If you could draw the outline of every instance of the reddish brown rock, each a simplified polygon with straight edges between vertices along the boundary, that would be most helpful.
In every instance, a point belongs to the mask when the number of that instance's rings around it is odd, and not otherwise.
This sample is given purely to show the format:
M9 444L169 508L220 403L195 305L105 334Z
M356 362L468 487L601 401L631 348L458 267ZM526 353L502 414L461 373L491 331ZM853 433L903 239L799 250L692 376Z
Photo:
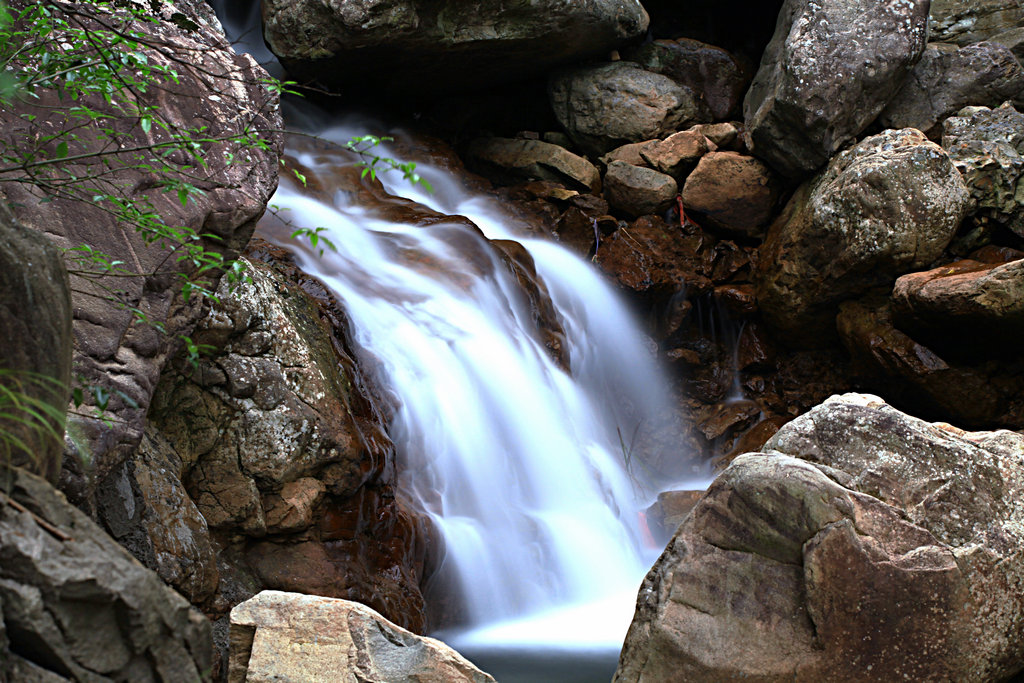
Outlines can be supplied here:
M614 161L619 161L636 166L648 166L647 162L641 154L641 152L645 147L659 141L655 140L646 141L626 144L616 148L601 156L600 161L607 166L609 164Z
M749 316L757 311L756 296L753 285L746 284L717 285L714 289L712 295L715 302L722 306L732 314L739 317Z
M717 471L721 471L726 467L738 456L743 454L761 451L764 444L790 419L776 416L763 419L752 426L735 440L731 450L715 460L714 465Z
M736 351L737 361L737 367L741 370L770 365L775 359L775 348L763 326L755 321L748 321L743 326L738 338Z
M708 153L708 141L702 133L695 129L675 133L660 141L652 141L642 144L638 150L639 156L651 167L671 176L679 182L683 181L688 173L693 169L701 158Z
M684 284L688 293L698 294L711 288L710 280L700 272L704 269L703 251L705 246L702 236L685 234L678 227L667 224L662 219L649 216L637 220L627 227L621 228L603 241L596 254L596 262L623 286L638 293L674 293Z
M678 490L659 493L656 500L645 512L649 530L664 543L670 538L685 517L696 504L704 493L704 491L696 490Z
M779 194L779 185L772 171L756 158L732 152L714 152L702 157L696 168L687 178L682 192L683 202L687 210L696 214L698 220L712 228L751 237L760 237L772 216Z
M713 440L735 429L742 429L751 424L752 420L760 415L761 409L755 402L747 400L738 400L709 406L697 412L696 417L699 429L708 440Z
M524 180L549 180L562 183L571 188L582 191L599 192L601 185L600 175L597 169L587 160L570 152L562 147L537 140L498 138L482 138L471 143L467 150L467 165L491 179L504 183L512 183Z

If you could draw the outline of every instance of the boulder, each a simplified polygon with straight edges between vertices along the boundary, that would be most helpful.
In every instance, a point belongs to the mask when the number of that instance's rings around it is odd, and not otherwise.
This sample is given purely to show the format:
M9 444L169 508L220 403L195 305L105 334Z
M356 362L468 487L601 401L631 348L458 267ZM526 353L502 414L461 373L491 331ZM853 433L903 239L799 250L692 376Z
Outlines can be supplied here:
M36 231L27 229L16 221L5 204L0 201L0 388L0 466L13 465L24 467L55 484L61 468L64 420L57 417L63 415L68 403L72 353L71 298L68 276L60 253L49 239ZM35 402L47 407L41 411Z
M650 214L661 214L671 206L678 193L677 183L672 177L649 168L634 166L621 161L612 161L608 166L604 180L605 189L604 196L611 206L624 212L632 217L637 217Z
M676 40L657 40L622 51L623 59L636 62L649 71L665 75L693 90L703 102L713 120L722 121L737 112L750 78L739 63L727 50L688 38L680 38Z
M764 446L764 452L740 455L712 484L684 521L640 588L635 617L627 635L614 681L724 681L1003 680L1024 668L1019 623L1024 613L1024 598L1016 588L1024 578L1021 508L1013 503L1024 490L1024 436L1008 432L971 433L909 417L870 395L836 396L782 427Z
M937 42L946 42L967 45L987 40L1000 33L1020 26L1024 21L1024 8L1014 0L933 0L930 10L929 29L930 39Z
M992 346L973 344L954 356L949 355L950 340L940 336L941 346L935 348L922 344L894 325L891 306L887 302L869 299L842 303L836 323L841 340L852 359L852 372L860 385L882 393L905 405L913 405L920 411L939 419L950 420L975 428L989 428L995 426L1024 427L1024 362L1018 359L1009 362L996 360Z
M620 61L601 65L564 70L553 75L549 82L549 96L557 119L577 146L588 155L596 157L624 144L659 138L709 119L701 110L698 97L691 89L665 76L647 71L632 62Z
M786 0L773 36L744 101L744 115L750 149L783 175L801 179L823 166L835 152L857 137L894 96L926 46L928 0L881 4L868 0L843 0L821 3L810 0Z
M248 268L251 280L232 290L223 285L194 333L194 340L215 350L191 364L181 358L163 375L152 404L144 447L112 477L116 485L100 500L113 532L135 555L210 614L219 615L262 588L277 588L361 600L416 631L425 628L424 604L420 589L429 532L423 519L395 497L393 447L380 420L391 408L378 401L349 354L346 317L320 283L297 273L281 251L257 241ZM235 576L246 577L238 589Z
M868 138L836 156L823 173L801 186L770 228L754 274L759 304L766 320L794 341L806 347L830 333L837 303L879 285L889 285L899 275L930 265L950 242L968 208L969 198L965 185L944 150L913 129L890 130Z
M498 138L482 138L471 143L467 150L466 164L483 175L506 184L534 180L548 180L561 183L570 188L587 192L600 192L601 179L597 168L587 160L557 145L537 140Z
M709 153L701 158L696 168L686 179L682 194L683 203L687 212L693 212L699 221L711 228L750 237L761 237L774 212L781 190L777 177L764 163L753 157L727 151Z
M123 154L72 159L79 150L108 149L111 143L100 126L79 126L59 173L97 183L145 213L149 209L167 226L193 231L200 239L185 242L231 257L246 243L276 186L281 123L277 95L266 88L267 73L248 55L236 55L205 2L152 3L152 22L102 16L102 22L126 20L125 30L140 31L149 37L138 46L151 65L170 69L177 76L158 81L138 95L138 107L159 112L159 121L146 128L123 114L112 116ZM114 487L108 478L132 456L142 438L144 418L163 367L182 345L179 335L189 335L200 313L199 296L183 300L181 276L195 272L190 259L177 259L163 243L119 220L117 204L92 201L94 190L74 190L88 195L80 200L61 192L51 195L19 181L0 182L0 201L9 203L21 224L45 234L60 248L71 250L84 245L119 262L126 273L86 275L94 266L81 252L65 251L71 275L74 344L73 375L80 378L86 405L69 419L69 431L75 431L84 454L69 448L61 481L62 489L85 509L95 507L94 492ZM67 106L56 92L37 87L31 99L0 111L1 144L17 147L26 140L68 125ZM152 165L139 168L135 150L162 141L161 122L178 131L204 125L198 159L236 160L199 169L183 150L165 158L173 170L154 174ZM190 182L204 191L188 196L185 205L163 183ZM108 396L105 420L92 418L97 395ZM90 26L89 11L74 3L57 2L54 7L75 5L78 20ZM214 270L199 279L209 289L215 289L221 272ZM102 112L108 107L99 95L83 103ZM120 12L114 5L102 5L95 12ZM258 145L237 140L250 134L258 137ZM79 459L89 460L92 472L86 472Z
M931 134L936 140L941 130L936 128L946 118L968 105L994 107L1018 95L1024 88L1024 69L1007 47L991 42L982 42L961 47L945 43L929 43L913 71L879 117L880 122L887 127L913 127Z
M892 293L893 313L897 325L929 345L949 348L949 344L958 345L970 353L976 353L980 345L992 351L1018 349L1016 341L1024 331L1024 259L1004 264L986 264L967 260L927 271L904 275L897 280Z
M677 182L682 183L686 176L709 150L707 138L696 128L673 134L662 140L651 141L640 146L638 153L645 164L674 178Z
M954 164L963 176L974 202L977 212L993 219L1024 237L1024 115L1008 104L997 108L973 107L962 110L957 116L946 118L941 145L949 152Z
M213 663L210 623L150 570L143 567L97 525L44 480L21 470L8 471L6 493L0 493L0 608L6 636L6 645L0 653L0 679L15 681L90 681L109 680L152 681L190 683L209 675Z
M648 162L641 154L641 150L650 145L661 141L655 140L643 141L645 142L629 143L615 148L600 157L599 161L606 166L614 161L619 161L636 166L648 166Z
M236 607L231 612L229 683L322 680L387 681L391 683L485 683L495 681L441 641L413 634L390 622L366 606L350 601L275 591L264 591Z
M1010 49L1019 62L1024 63L1024 26L1018 26L997 34L988 39L991 43L998 44Z
M456 0L377 0L326 4L317 0L268 0L263 3L264 35L268 45L296 80L317 82L330 88L382 89L399 96L460 90L484 89L545 74L554 68L601 55L645 33L649 17L638 0L586 0L568 3L558 0L522 3L485 0L469 4Z

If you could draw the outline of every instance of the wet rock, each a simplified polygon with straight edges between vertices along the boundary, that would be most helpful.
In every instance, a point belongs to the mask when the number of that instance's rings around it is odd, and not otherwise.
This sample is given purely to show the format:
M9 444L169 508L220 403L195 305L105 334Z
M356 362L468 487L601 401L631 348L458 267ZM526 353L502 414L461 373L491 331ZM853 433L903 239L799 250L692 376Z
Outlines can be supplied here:
M683 181L688 173L695 167L697 163L708 151L708 140L697 128L676 133L660 141L653 141L643 144L638 151L641 158L651 167L671 176L679 182Z
M964 110L957 116L945 119L942 143L964 179L979 212L1007 226L1019 235L1024 236L1024 115L1007 104L995 109L972 107Z
M744 101L744 117L751 151L787 177L801 178L823 166L833 153L852 140L874 120L897 91L925 48L928 2L920 0L881 4L865 0L819 3L808 0L786 0L773 37Z
M124 154L68 161L60 170L81 178L101 177L108 188L125 188L123 198L157 214L167 226L182 226L204 237L194 243L230 258L246 243L276 186L281 124L275 95L266 88L267 73L249 56L235 54L204 2L158 6L151 22L126 23L123 29L146 34L139 48L152 66L171 69L177 76L138 93L140 109L155 109L172 130L190 130L201 121L203 143L197 159L237 159L239 163L214 163L202 170L190 165L156 176L148 167L140 168L134 150L155 143L162 135L157 124L146 130L136 125L121 141ZM76 260L71 277L74 343L73 372L85 387L95 387L110 396L105 421L88 418L95 406L94 391L84 390L86 405L69 419L91 459L92 472L87 474L69 449L61 485L77 505L93 509L95 492L114 486L108 479L135 451L143 435L143 422L161 371L180 346L177 335L189 335L200 313L198 296L184 303L178 273L193 273L190 261L169 257L170 251L117 220L117 210L102 202L65 200L34 194L30 185L5 181L0 190L22 224L47 235L60 248L73 248L84 244L119 261L139 277L82 275L91 267ZM39 98L0 112L3 144L18 147L35 135L47 135L66 124L67 102L57 107L59 94L39 88L33 94ZM99 127L86 127L75 132L84 149L104 149L109 140ZM192 183L206 191L190 195L184 207L174 192L154 191L163 181ZM237 138L259 130L264 148L237 143ZM103 112L107 106L99 96L81 104ZM214 290L221 272L214 270L203 280ZM78 17L89 26L88 11ZM20 115L38 115L31 122Z
M891 309L886 303L869 300L864 302L845 302L836 321L840 337L853 359L853 369L862 384L887 395L905 405L911 405L932 416L979 428L1021 425L1021 399L1024 394L1024 370L1020 361L996 363L989 350L974 349L968 363L959 362L920 343L893 325Z
M484 175L499 182L512 183L527 180L548 180L558 182L580 191L600 192L601 180L598 170L587 160L572 153L560 146L536 140L497 138L483 138L472 142L467 150L467 162L470 167Z
M556 117L573 141L588 155L596 157L624 144L660 138L706 119L700 108L697 96L693 91L665 76L647 71L631 62L621 61L563 71L552 76L549 83L549 94Z
M269 0L263 8L264 32L268 45L297 80L311 80L332 88L383 89L398 96L485 88L542 75L556 67L601 55L629 40L645 34L649 16L637 0L590 0L568 3L546 0L538 3L514 4L493 0L468 4L458 1L395 0L327 5L316 1Z
M684 206L696 214L699 221L711 228L752 237L762 237L766 225L772 217L780 192L779 183L774 174L767 166L756 158L726 151L709 153L701 158L696 168L686 179L682 194Z
M913 334L916 339L940 349L953 349L953 353L974 355L983 348L987 353L1018 350L1016 341L1024 331L1024 259L997 265L962 261L928 271L904 275L897 280L892 293L893 316L899 328Z
M656 40L622 52L623 59L637 62L649 71L665 75L693 90L704 103L713 120L722 120L737 112L750 78L736 59L727 50L688 38L681 38L676 40Z
M742 429L750 425L755 418L759 417L761 409L755 402L747 400L738 400L706 407L698 412L696 416L699 429L708 440L714 440L735 429Z
M1011 432L966 433L946 425L932 425L894 410L874 397L849 395L832 399L780 429L760 453L737 456L691 511L642 585L635 615L621 655L615 681L662 680L715 681L748 678L764 681L898 679L983 681L1009 678L1024 666L1016 624L1024 612L1024 599L1013 587L1024 578L1019 509L1013 503L1024 483L1020 461L1024 438Z
M933 0L930 10L929 31L931 40L966 45L986 40L1004 31L1018 27L1024 22L1024 8L1013 0Z
M4 203L0 202L0 350L0 386L23 401L38 401L55 414L49 415L31 405L32 411L22 410L12 401L0 399L0 432L6 437L0 440L0 466L11 465L23 467L55 483L60 472L63 447L63 420L55 419L64 412L68 403L72 353L71 300L68 277L59 251L46 237L19 224ZM38 413L42 421L33 417L32 413Z
M683 234L677 226L672 226L653 216L645 216L603 239L595 257L596 263L613 277L621 286L641 294L660 294L670 296L682 285L693 295L711 290L711 282L702 272L705 267L703 261L704 240L699 236Z
M13 681L116 680L179 682L198 681L212 670L212 640L209 622L148 569L141 566L103 530L42 479L21 470L8 471L8 488L0 497L0 606L7 646L0 650L0 679ZM9 504L7 496L21 507Z
M996 107L1024 90L1024 70L1011 51L1004 46L988 42L983 42L962 47L943 43L929 43L917 64L898 93L894 96L878 119L885 127L913 127L930 134L937 139L942 130L936 128L946 118L968 105Z
M949 243L968 208L969 196L962 179L943 149L927 140L918 130L907 129L874 135L836 157L822 174L800 187L771 228L759 254L759 265L754 274L759 304L768 322L804 347L830 333L837 303L877 285L887 285L902 274L931 264Z
M646 519L649 527L657 540L663 543L669 539L689 512L696 504L705 492L701 490L678 490L659 493L655 502L646 511Z
M670 176L648 168L634 166L620 161L612 161L608 166L604 179L605 190L604 195L611 206L633 217L651 214L660 214L667 210L678 194L678 187L675 180Z
M481 683L495 680L442 642L410 633L363 605L349 601L274 591L265 591L233 609L231 616L229 683L248 681L287 681L340 679L432 683L466 682Z
M741 370L746 370L751 368L769 366L774 361L776 354L774 346L770 340L766 330L758 323L753 321L745 323L738 337L736 355L737 367Z
M757 311L756 295L753 286L749 284L731 284L715 286L712 294L713 300L731 314L738 317L750 316Z
M789 419L776 416L766 418L753 425L736 439L731 450L712 462L718 471L724 470L736 457L743 454L761 451L764 445Z

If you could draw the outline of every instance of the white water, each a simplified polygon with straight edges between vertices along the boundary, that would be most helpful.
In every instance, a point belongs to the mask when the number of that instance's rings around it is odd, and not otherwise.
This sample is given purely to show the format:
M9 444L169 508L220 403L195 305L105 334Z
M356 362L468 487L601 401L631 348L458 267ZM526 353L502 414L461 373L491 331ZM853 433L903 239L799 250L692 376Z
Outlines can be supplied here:
M617 653L632 615L637 587L658 549L641 542L640 510L650 502L626 472L620 435L630 435L664 407L665 391L628 311L590 265L548 240L521 238L548 288L566 334L572 372L562 371L543 346L526 302L509 271L484 239L460 222L421 227L381 222L359 207L340 204L348 195L338 192L335 205L325 206L285 182L272 202L286 210L295 226L324 227L337 252L295 248L301 268L321 279L346 305L358 343L374 354L400 404L393 432L403 474L399 486L428 512L443 532L447 552L441 572L455 581L464 598L469 629L443 635L458 648L540 647ZM489 238L512 238L517 232L492 201L470 195L446 170L421 165L418 169L435 187L431 194L391 173L380 176L390 194L406 196L443 214L468 216ZM321 136L341 143L366 127L323 130ZM314 171L324 158L305 154L299 160Z

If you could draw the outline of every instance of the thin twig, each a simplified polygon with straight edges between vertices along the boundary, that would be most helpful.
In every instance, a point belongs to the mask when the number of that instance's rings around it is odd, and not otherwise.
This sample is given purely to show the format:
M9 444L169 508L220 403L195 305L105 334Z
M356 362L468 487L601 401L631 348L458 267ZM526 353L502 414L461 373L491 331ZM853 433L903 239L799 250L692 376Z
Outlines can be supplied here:
M62 542L67 542L75 540L72 537L13 499L1 493L0 494L6 501L6 504L19 512L26 513L43 529Z

